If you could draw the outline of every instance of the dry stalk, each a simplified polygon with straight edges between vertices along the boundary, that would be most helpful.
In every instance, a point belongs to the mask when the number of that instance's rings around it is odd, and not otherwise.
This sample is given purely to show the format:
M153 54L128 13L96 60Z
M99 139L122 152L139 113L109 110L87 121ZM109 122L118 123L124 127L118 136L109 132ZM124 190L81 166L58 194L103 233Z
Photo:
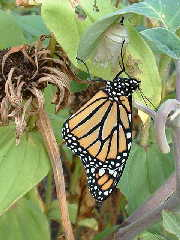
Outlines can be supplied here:
M66 199L65 183L64 178L62 165L58 147L51 125L46 112L45 112L43 108L42 107L39 111L38 127L40 132L43 137L44 142L48 151L48 152L51 162L53 170L56 189L59 206L61 214L61 218L63 227L65 234L66 239L69 240L74 240L74 238L71 223L69 217L68 211L68 207Z

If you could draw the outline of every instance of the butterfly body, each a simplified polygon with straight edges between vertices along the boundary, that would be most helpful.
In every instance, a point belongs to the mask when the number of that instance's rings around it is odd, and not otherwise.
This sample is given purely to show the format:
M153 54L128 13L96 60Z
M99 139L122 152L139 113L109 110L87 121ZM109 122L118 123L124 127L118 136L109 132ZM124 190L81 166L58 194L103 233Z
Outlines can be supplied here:
M65 122L62 131L63 137L68 147L72 150L74 154L78 155L81 159L85 168L87 176L89 189L93 197L99 202L104 201L112 192L118 183L123 172L127 158L128 158L131 147L132 137L131 116L132 118L132 94L139 86L139 81L133 78L122 78L117 75L113 81L106 81L106 85L104 89L100 90L83 106Z

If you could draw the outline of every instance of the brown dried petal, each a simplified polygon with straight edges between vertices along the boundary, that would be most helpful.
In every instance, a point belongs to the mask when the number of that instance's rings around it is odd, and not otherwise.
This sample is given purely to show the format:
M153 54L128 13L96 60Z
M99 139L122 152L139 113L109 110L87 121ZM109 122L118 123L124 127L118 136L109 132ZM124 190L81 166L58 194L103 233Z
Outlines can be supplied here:
M55 75L56 75L57 78L63 85L65 87L68 89L70 89L70 81L67 75L64 73L54 68L50 67L44 67L41 69L47 70L51 73Z
M8 122L8 118L9 106L9 102L7 97L4 97L2 100L0 110L1 116L0 114L2 122L6 124Z

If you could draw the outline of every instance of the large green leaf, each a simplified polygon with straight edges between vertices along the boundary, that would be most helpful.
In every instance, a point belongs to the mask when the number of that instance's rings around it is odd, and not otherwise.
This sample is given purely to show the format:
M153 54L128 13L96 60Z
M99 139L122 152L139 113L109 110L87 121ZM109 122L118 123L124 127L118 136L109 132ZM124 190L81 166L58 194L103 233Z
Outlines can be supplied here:
M5 13L4 11L0 10L0 31L1 35L0 40L0 49L3 49L8 48L12 46L16 46L19 45L27 43L24 37L23 32L19 26L16 22L15 18L13 15Z
M25 133L21 139L20 144L16 146L15 141L15 132L14 128L10 127L1 127L0 130L0 186L0 215L5 211L20 198L38 183L46 176L49 170L49 160L43 144L42 139L37 132Z
M163 26L164 27L170 29L170 30L175 32L180 26L180 20L179 22L180 16L180 4L179 0L172 0L174 1L168 0L146 0L141 2L133 4L121 10L119 10L108 15L103 18L102 21L109 18L115 18L116 16L131 13L139 14L147 17L156 19L160 21Z
M170 211L166 210L163 210L162 214L163 220L163 226L165 230L169 233L174 234L179 240L180 238L180 213L174 213Z
M164 28L160 28L154 28L141 31L141 34L147 38L149 40L153 42L158 50L162 52L175 59L180 59L180 38L177 37L177 35Z
M180 11L179 4L180 4L178 0L171 1L169 0L147 0L142 2L133 4L128 7L122 9L108 14L93 24L86 32L83 36L81 40L80 47L78 51L79 58L80 57L84 59L88 58L100 39L102 34L121 16L124 15L131 13L140 14L147 17L152 18L159 20L164 27L170 29L170 30L175 32L180 26ZM172 12L174 13L176 14L172 14Z
M133 144L131 152L126 164L126 166L122 177L120 181L119 187L126 196L128 200L128 210L130 214L144 202L157 188L161 186L172 172L174 168L172 158L173 158L171 153L166 155L159 152L158 147L154 144L148 147L148 150L146 151L141 147L135 144Z
M140 86L144 94L153 104L157 106L159 104L161 95L161 82L158 69L157 67L156 60L152 52L152 51L148 45L143 39L139 33L132 27L128 26L129 37L130 41L127 48L128 51L131 55L134 61L138 64L139 72L133 76L141 80L141 84ZM135 98L139 100L139 101L143 101L142 96L141 98L140 94L135 94Z
M39 39L40 35L45 34L49 34L49 32L42 20L41 16L33 15L21 16L17 15L13 17L15 17L17 22L22 30L23 30L24 36L26 37L27 41L31 43Z
M105 15L110 13L111 12L115 11L117 9L114 6L114 5L111 0L105 0L107 1L101 0L96 0L96 4L98 8L99 11L96 11L93 6L93 2L91 0L88 0L84 1L80 1L80 5L85 12L87 16L88 17L92 20L90 21L93 22Z
M77 49L79 42L81 33L83 32L86 27L86 26L90 24L90 21L88 17L87 19L83 21L77 18L77 16L75 13L75 9L71 7L70 1L65 0L63 1L56 1L46 0L42 2L42 16L47 26L50 30L54 32L55 35L57 40L66 52L71 60L72 62L76 63Z
M119 16L115 18L109 18L95 22L94 24L90 26L82 36L79 46L77 55L78 55L79 58L86 60L90 55L94 49L96 46L97 48L97 44L100 40L102 34L116 21Z
M50 240L50 234L48 222L46 217L43 213L39 206L37 201L33 201L30 199L24 198L20 200L11 208L11 209L4 214L5 215L0 216L0 239L13 240L46 240Z
M80 38L87 28L89 26L96 20L101 16L106 13L113 11L113 8L110 0L105 2L102 0L97 0L97 4L100 10L99 12L93 11L93 4L91 0L86 1L82 1L81 5L87 16L85 20L79 19L75 13L75 9L73 8L68 0L60 1L56 1L46 0L42 2L42 16L46 24L50 30L54 32L57 40L66 52L72 63L76 66L84 70L83 66L78 64L76 60L78 47L79 46ZM91 66L87 63L90 68L91 73L101 72L105 72L104 77L107 76L106 69L98 66L96 71L91 71ZM98 30L102 32L101 27L103 30L103 24L100 25ZM91 37L86 44L91 44L92 40L91 41ZM93 32L92 34L97 36L97 32ZM95 64L92 68L96 68Z

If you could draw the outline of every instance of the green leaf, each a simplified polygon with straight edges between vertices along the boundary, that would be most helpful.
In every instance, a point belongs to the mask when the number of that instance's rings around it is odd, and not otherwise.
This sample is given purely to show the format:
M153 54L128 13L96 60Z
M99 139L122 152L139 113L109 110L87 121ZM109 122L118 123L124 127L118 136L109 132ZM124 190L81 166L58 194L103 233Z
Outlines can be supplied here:
M72 82L71 80L71 92L75 93L78 92L82 91L86 89L87 89L88 85L83 83L83 84L73 80Z
M93 6L94 3L90 0L85 0L87 1L82 1L81 0L80 5L85 12L87 16L88 17L92 20L90 21L93 22L100 18L106 14L110 13L116 10L117 8L114 7L114 2L113 4L111 0L105 0L107 1L101 0L96 0L96 4L98 7L99 11L95 11L94 7Z
M97 4L100 10L99 12L93 11L93 4L91 0L86 1L82 1L81 6L86 13L87 16L85 20L79 19L75 13L75 9L71 6L69 1L65 0L61 2L48 0L42 1L42 16L46 24L50 30L54 32L57 40L63 48L67 54L73 64L79 68L83 69L84 65L79 65L76 60L78 47L79 45L80 39L82 35L85 31L94 21L105 13L110 12L114 9L112 5L110 0L108 0L105 2L102 0L97 0ZM98 67L96 71L91 71L90 68L91 73L98 72L98 73L103 72L109 72L106 69ZM100 32L103 27L103 23L98 27ZM103 75L107 78L108 73ZM96 35L96 31L92 33ZM88 62L88 67L91 67ZM87 42L90 44L91 40ZM97 66L93 66L93 68L95 67Z
M27 43L24 37L23 32L17 23L13 15L5 13L4 11L0 10L0 31L1 35L0 40L0 49L5 49L10 47L19 45Z
M95 230L96 232L98 228L98 223L95 218L86 218L81 220L78 222L79 227L80 226L87 227Z
M180 4L179 0L172 0L174 1L168 0L146 0L141 2L133 4L125 8L112 13L106 16L101 20L103 21L106 19L114 18L115 19L118 15L122 15L126 14L131 13L139 14L147 17L156 19L160 21L162 23L163 27L167 28L174 32L180 27L180 20L179 22L180 16Z
M104 229L105 230L101 232L96 235L93 239L94 240L102 240L108 237L108 235L112 234L114 232L118 229L119 226L117 225L113 226L110 227L108 226Z
M20 200L15 204L14 204L12 208L4 214L5 215L0 216L0 239L13 240L25 240L23 239L30 240L50 240L50 234L48 222L46 217L40 208L37 202L38 201L33 201L29 199L24 198Z
M141 36L134 28L129 26L128 28L128 32L130 41L128 45L127 50L131 55L134 61L136 61L138 65L139 71L134 77L135 77L142 81L140 86L142 90L144 95L156 106L159 104L161 96L161 82L158 69L157 66L155 57L147 43L145 42ZM142 102L143 100L140 94L138 94L138 92L134 94L135 98Z
M180 4L178 0L175 0L170 2L170 0L147 0L145 1L133 4L130 6L120 10L108 14L92 25L86 32L82 37L80 47L78 51L78 56L81 58L86 59L90 54L96 45L101 35L122 15L128 14L129 13L133 13L142 15L150 18L154 18L162 22L165 28L169 28L171 30L175 32L180 26L180 8L179 6ZM172 12L176 14L172 15Z
M60 212L58 204L58 202L59 201L55 200L53 201L52 201L51 205L48 211L48 218L51 219L55 220L59 222L60 220ZM73 224L77 223L76 222L78 208L77 204L68 204L68 207L70 219Z
M37 132L24 133L19 145L15 145L15 129L11 127L0 127L0 150L0 193L0 215L4 212L14 203L31 189L44 178L47 174L49 170L49 161L47 153L42 142L42 139Z
M128 209L129 215L135 210L149 197L155 192L155 190L159 188L171 174L174 168L172 158L173 158L171 153L165 155L165 154L160 153L156 144L150 145L146 151L141 147L135 144L133 144L131 152L126 164L126 166L119 185L120 190L124 193L128 200Z
M169 233L174 234L179 240L180 238L180 213L174 213L170 211L166 210L163 210L162 212L163 222L163 226L165 230Z
M66 0L62 1L56 1L46 0L42 2L42 16L47 26L50 30L54 32L55 35L57 40L66 52L71 61L75 64L76 64L77 49L79 42L81 33L83 32L86 27L86 26L90 24L90 21L87 17L87 19L83 21L77 18L77 17L75 13L75 9L71 7L70 1Z
M157 234L154 234L149 232L145 232L137 236L134 240L165 240L167 239L162 236Z
M13 17L15 17L17 22L22 30L23 30L24 34L25 38L26 36L27 41L31 43L39 39L40 35L45 34L49 34L49 32L42 20L41 16L34 15L20 16L17 15Z
M55 220L59 222L60 220L60 213L58 205L58 201L56 200L54 200L51 204L51 205L48 212L48 218L51 219ZM95 230L97 230L97 221L93 218L87 218L80 220L78 223L79 226L85 226L91 228ZM77 214L78 208L77 204L68 204L68 208L71 222L74 224L76 223L77 219Z
M180 38L178 38L176 34L173 33L166 29L162 28L159 27L159 28L148 29L141 32L142 35L144 36L154 44L158 50L175 59L180 59Z
M116 18L109 18L101 20L96 22L92 25L87 30L83 35L81 39L77 53L77 56L81 59L86 60L92 52L97 45L97 44L99 41L102 34L117 20L117 16Z
M55 86L49 85L48 86L44 91L45 99L45 109L47 113L48 111L48 117L50 118L51 122L54 132L56 139L56 140L59 144L60 141L62 141L62 136L61 132L63 123L65 122L69 115L69 109L65 108L61 110L57 113L55 113L55 104L52 104L52 100L57 90Z
M180 26L180 20L179 22L180 16L180 4L178 0L171 1L171 4L169 1L171 0L147 0L145 1L133 4L130 6L120 10L108 14L95 23L89 28L88 28L86 32L83 36L81 40L79 49L78 50L78 56L81 58L85 59L91 54L92 50L96 47L99 40L102 34L121 16L129 13L133 13L142 15L150 18L154 18L158 20L162 23L164 27L170 29L170 30L175 32ZM173 12L176 14L172 15L172 13Z

